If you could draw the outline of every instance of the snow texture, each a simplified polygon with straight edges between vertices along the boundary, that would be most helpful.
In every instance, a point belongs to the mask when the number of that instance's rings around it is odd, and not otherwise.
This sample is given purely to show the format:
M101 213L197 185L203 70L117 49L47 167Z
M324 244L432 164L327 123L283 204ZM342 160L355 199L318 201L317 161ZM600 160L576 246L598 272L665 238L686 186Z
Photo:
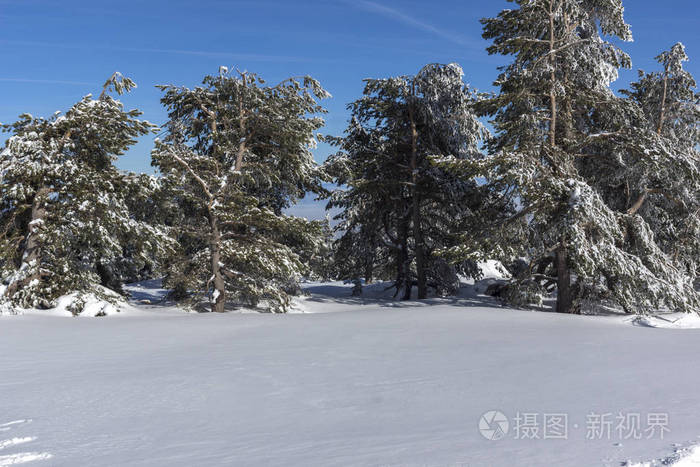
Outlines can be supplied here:
M295 301L299 314L183 313L165 303L157 280L128 287L133 292L132 312L116 314L121 318L63 319L44 312L0 316L0 388L0 467L33 461L32 465L208 466L225 465L343 466L352 465L586 466L655 465L679 461L678 466L693 465L700 455L694 445L700 432L697 356L700 349L700 330L655 329L621 316L576 316L507 309L465 287L460 298L402 302L385 299L380 284L367 287L362 297L351 297L352 283L305 284L310 295ZM502 411L512 423L517 412L567 413L571 427L567 440L517 440L510 434L497 442L484 439L477 428L481 415L490 410ZM588 413L637 413L667 412L670 431L661 439L585 439Z

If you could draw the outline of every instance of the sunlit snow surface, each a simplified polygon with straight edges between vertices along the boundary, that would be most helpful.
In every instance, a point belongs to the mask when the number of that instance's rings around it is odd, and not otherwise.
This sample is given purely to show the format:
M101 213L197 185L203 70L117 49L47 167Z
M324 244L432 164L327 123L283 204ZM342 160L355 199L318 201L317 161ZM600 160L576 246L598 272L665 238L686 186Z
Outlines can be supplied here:
M41 466L235 466L589 466L656 465L678 462L678 466L697 465L700 452L693 447L700 437L700 330L654 328L660 323L619 316L566 316L543 312L510 310L466 288L458 299L431 299L423 303L393 301L385 283L367 287L363 297L350 297L352 285L340 283L306 284L311 296L296 300L296 313L284 315L244 313L210 314L184 313L163 300L165 293L155 281L129 287L134 296L130 310L103 318L65 318L49 312L0 317L0 466L21 464ZM621 439L615 434L587 440L587 418L592 414L629 414L667 413L669 433L649 439ZM567 439L514 439L517 414L567 414L569 427ZM478 429L481 416L490 411L502 412L511 424L501 440L486 440Z

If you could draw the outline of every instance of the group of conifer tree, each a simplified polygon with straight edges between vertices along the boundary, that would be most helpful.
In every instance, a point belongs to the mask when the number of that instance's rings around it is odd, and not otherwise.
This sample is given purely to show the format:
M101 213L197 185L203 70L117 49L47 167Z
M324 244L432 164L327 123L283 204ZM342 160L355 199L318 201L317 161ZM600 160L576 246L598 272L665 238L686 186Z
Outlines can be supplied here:
M325 110L319 103L330 95L311 77L297 77L272 85L253 73L222 68L196 88L160 86L169 118L161 129L141 119L138 110L125 110L118 97L136 84L115 72L97 98L87 95L67 111L45 119L22 114L17 122L2 127L11 134L0 157L0 306L49 308L64 294L109 296L105 288L123 294L123 283L161 276L173 299L218 312L240 305L280 312L287 310L302 278L340 279L357 282L390 281L397 297L406 299L455 294L461 277L480 278L479 261L500 260L513 278L494 292L513 305L528 306L556 296L556 311L573 314L601 306L616 307L633 314L659 310L700 311L697 287L700 253L700 102L694 79L682 66L688 58L681 43L658 55L658 70L639 73L638 80L617 94L610 89L621 67L631 67L631 60L612 40L631 40L620 0L511 0L518 6L482 22L489 53L513 57L496 78L497 94L479 94L465 84L462 68L455 64L429 64L415 75L366 80L362 96L347 107L352 115L343 137L320 136ZM158 177L121 172L113 164L139 137L160 132L151 155ZM328 221L310 221L285 214L288 208L311 192L338 212L334 230ZM324 139L340 150L321 165L315 164L311 150ZM490 134L481 121L489 121L495 130Z

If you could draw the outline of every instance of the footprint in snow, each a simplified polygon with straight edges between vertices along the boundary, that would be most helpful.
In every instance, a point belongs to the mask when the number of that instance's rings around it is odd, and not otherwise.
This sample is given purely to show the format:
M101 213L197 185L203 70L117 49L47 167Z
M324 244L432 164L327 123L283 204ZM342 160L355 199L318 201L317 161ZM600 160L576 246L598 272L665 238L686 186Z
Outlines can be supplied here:
M50 453L42 452L13 452L21 449L26 444L35 441L37 437L27 436L17 436L4 439L0 439L0 467L5 467L22 464L30 462L48 459L52 457ZM9 432L14 429L19 428L31 422L31 420L16 420L0 424L0 433Z

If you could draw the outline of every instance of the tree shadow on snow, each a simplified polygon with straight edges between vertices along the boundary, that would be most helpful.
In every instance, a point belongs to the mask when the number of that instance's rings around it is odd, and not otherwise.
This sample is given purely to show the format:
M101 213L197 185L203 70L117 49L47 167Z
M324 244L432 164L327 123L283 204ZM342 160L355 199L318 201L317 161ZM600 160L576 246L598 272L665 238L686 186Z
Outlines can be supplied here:
M130 301L140 306L150 307L154 308L161 307L172 307L177 304L168 298L169 290L162 287L162 279L151 279L128 284L123 287L130 295Z
M304 300L311 302L320 303L332 303L348 305L362 305L389 308L407 308L426 307L438 305L448 305L458 307L501 307L502 303L496 298L476 294L471 286L462 287L456 296L446 297L432 297L422 300L416 300L417 288L413 287L411 300L400 300L400 295L393 299L394 289L388 289L388 283L379 283L365 287L361 296L352 296L352 287L344 284L328 284L308 285L303 289L307 295Z

